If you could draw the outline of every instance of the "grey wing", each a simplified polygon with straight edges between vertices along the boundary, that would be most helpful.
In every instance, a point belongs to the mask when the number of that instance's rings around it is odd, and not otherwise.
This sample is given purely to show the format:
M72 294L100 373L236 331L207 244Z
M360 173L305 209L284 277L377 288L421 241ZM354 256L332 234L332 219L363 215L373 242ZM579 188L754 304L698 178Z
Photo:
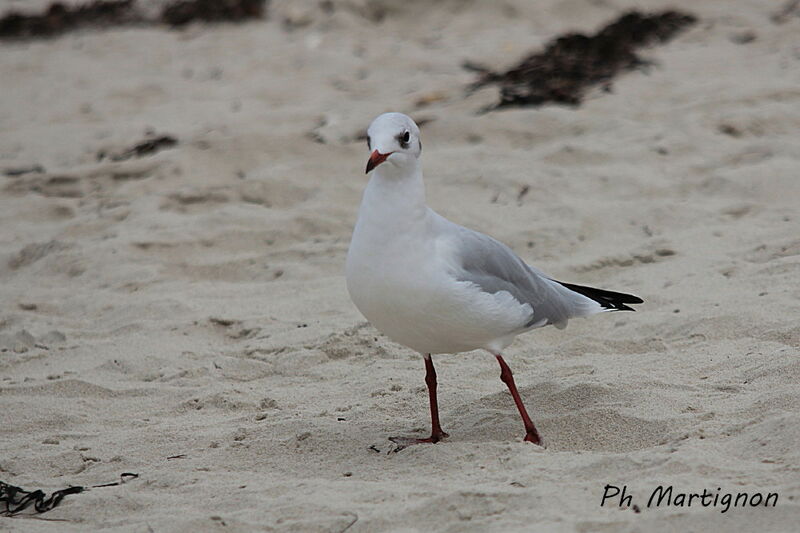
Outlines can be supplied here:
M535 268L529 266L506 245L488 236L460 226L453 225L457 230L456 254L459 260L460 268L456 275L460 281L468 281L476 284L484 291L493 294L505 290L521 303L528 303L534 310L525 327L551 324L561 328L565 327L569 318L589 314L597 311L595 302L560 285Z

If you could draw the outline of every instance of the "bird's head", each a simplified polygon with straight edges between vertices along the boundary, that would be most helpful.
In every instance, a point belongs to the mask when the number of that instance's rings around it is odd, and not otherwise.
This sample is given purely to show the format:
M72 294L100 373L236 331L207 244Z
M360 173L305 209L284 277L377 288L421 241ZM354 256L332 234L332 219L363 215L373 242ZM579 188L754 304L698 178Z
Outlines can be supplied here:
M366 169L367 174L382 163L388 163L400 170L411 169L417 165L422 149L421 145L419 128L411 118L401 113L392 112L382 114L373 120L367 131L367 142L370 154Z

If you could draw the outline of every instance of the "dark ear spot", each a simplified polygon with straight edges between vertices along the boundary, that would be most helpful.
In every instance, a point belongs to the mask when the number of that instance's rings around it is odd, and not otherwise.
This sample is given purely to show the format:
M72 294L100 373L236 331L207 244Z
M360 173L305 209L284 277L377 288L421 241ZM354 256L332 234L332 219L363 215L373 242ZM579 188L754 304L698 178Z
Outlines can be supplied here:
M421 154L422 148L421 140L418 140L419 146L419 150Z

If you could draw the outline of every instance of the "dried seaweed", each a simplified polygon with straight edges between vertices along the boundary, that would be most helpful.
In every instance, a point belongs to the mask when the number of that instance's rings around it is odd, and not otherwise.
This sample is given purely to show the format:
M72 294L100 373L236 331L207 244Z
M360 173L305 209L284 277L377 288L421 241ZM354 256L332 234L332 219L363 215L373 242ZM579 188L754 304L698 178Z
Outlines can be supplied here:
M0 516L13 516L33 506L34 511L38 513L44 513L58 506L64 497L68 495L81 493L92 488L101 488L121 485L133 479L139 478L138 474L126 472L121 474L118 481L95 485L90 487L74 486L52 492L49 498L43 490L28 491L16 486L0 481L0 504L4 504L4 508L0 507Z
M194 21L207 22L240 22L245 20L264 16L266 0L177 0L164 6L160 14L154 17L145 15L145 11L137 9L136 0L97 0L85 4L74 6L67 6L60 2L51 3L42 13L28 14L12 11L0 18L0 39L9 40L22 40L54 37L72 31L85 28L103 28L130 25L155 25L164 23L174 27L182 26Z
M161 17L163 22L173 26L182 26L193 21L216 22L237 22L252 18L259 18L263 16L265 0L181 0L167 6L163 11Z
M625 14L593 35L571 33L558 37L547 44L544 51L530 55L508 71L499 73L468 63L463 67L479 72L479 79L470 87L473 89L490 84L500 85L500 101L489 109L517 106L539 106L550 102L574 106L579 105L590 87L600 85L610 88L610 81L621 72L636 69L648 63L636 54L636 49L670 40L681 30L694 23L696 19L693 15L672 11L653 14L645 14L633 11Z
M153 137L143 140L130 148L119 154L112 155L111 159L115 161L120 161L136 157L141 157L154 154L164 149L170 148L177 145L178 141L174 137L167 135L160 135L162 136Z
M48 498L43 491L39 490L29 492L15 486L0 482L0 503L5 504L5 509L0 508L0 516L11 516L29 508L32 504L36 512L41 513L48 511L57 506L65 496L79 493L84 491L83 487L75 486L53 492Z
M93 26L112 26L130 24L140 21L133 8L133 0L101 0L74 7L69 7L59 2L53 2L43 13L27 15L17 12L10 12L0 20L0 38L26 39L51 37L70 31Z

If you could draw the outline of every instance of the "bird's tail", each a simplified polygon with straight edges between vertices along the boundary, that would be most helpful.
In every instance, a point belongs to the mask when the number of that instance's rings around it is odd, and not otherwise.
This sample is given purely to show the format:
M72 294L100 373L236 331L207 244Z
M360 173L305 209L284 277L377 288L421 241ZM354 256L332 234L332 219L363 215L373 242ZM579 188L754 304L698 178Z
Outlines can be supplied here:
M604 310L617 311L634 311L636 310L624 304L638 304L643 303L642 299L633 295L584 286L561 282L554 280L566 288L582 295L598 303Z

